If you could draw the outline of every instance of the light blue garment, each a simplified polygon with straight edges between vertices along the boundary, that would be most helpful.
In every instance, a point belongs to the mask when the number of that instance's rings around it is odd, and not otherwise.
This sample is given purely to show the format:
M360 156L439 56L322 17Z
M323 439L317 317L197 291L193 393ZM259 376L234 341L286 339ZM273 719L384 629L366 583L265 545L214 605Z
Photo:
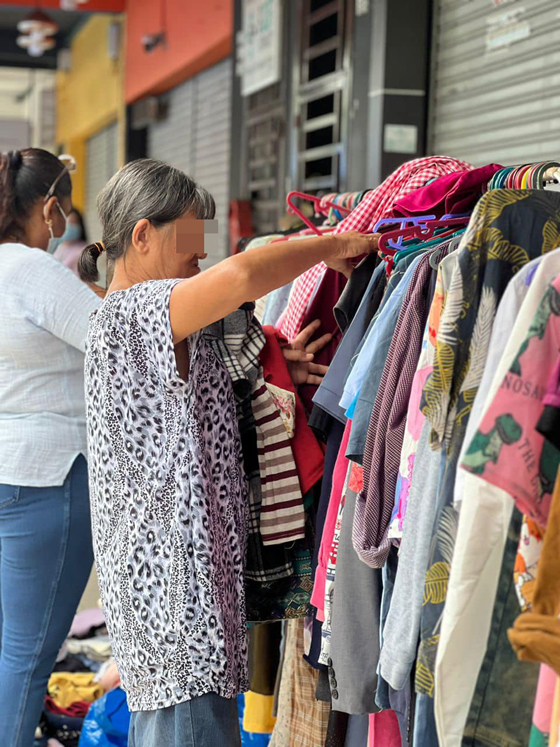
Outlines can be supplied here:
M339 402L344 385L344 381L352 359L363 338L367 327L369 300L378 283L382 281L386 268L386 263L381 263L375 270L372 275L354 318L344 336L329 367L328 371L312 401L328 413L342 422L346 422L344 409L340 407Z
M417 265L421 257L417 256L407 270L401 281L388 299L368 334L358 357L346 382L339 406L347 410L353 403L360 391L365 377L370 371L378 346L383 345L384 341L392 338L403 300ZM384 358L380 363L382 369L385 362Z
M79 455L62 486L35 488L0 484L0 582L1 594L0 617L0 731L3 745L11 747L31 747L40 718L48 682L60 649L67 635L88 579L93 562L87 465L83 456Z
M241 740L239 724L237 698L227 699L213 693L209 693L177 705L152 711L141 711L132 713L130 727L128 747L226 747L241 747Z
M368 339L368 347L364 346L364 350L369 350L369 354L364 377L359 390L354 396L354 400L350 404L352 428L346 453L347 457L358 463L362 462L370 420L390 345L404 298L421 255L418 255L412 262L398 286L390 297Z
M276 325L282 314L287 307L290 294L293 282L291 282L280 288L274 290L267 295L263 317L262 324L276 326Z

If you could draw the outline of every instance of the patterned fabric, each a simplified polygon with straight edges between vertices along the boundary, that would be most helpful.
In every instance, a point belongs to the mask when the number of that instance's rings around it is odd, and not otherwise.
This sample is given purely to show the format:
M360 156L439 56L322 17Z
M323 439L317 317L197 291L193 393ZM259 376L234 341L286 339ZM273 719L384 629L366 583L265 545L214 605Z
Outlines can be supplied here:
M327 731L330 708L329 704L317 701L315 695L318 679L318 671L314 669L303 659L304 647L304 631L303 620L292 623L288 622L295 629L291 633L296 635L296 659L292 678L292 696L290 726L290 747L316 747L325 743Z
M495 190L484 195L476 207L458 253L458 262L451 280L438 332L433 372L428 378L423 392L422 409L433 428L431 438L433 446L445 448L446 460L437 496L438 516L435 527L430 564L426 577L419 661L424 681L417 681L417 691L432 696L433 674L440 632L440 623L447 592L447 587L457 528L457 514L452 507L454 486L459 456L472 406L482 377L497 306L509 282L515 273L532 259L554 249L560 242L560 195L553 192L533 191Z
M390 539L398 540L402 539L405 519L416 459L418 445L425 421L424 415L420 409L422 391L428 375L432 372L437 333L446 292L457 258L452 244L449 251L454 253L449 254L439 265L435 289L422 344L422 350L413 382L409 402L395 498L395 506L388 535Z
M285 631L285 651L279 697L277 720L269 747L320 747L325 744L330 709L330 705L316 700L315 695L319 673L306 663L303 658L304 650L304 620L287 620Z
M538 563L541 553L544 536L537 524L524 515L514 571L514 582L522 613L531 609Z
M281 388L266 381L267 388L277 409L279 412L287 434L290 439L293 439L295 434L296 406L296 397L295 393Z
M223 361L231 378L237 402L237 410L241 433L253 423L251 407L251 398L260 367L259 356L264 347L266 341L261 325L255 317L255 303L247 303L225 318L205 328L201 335L208 341L218 358Z
M313 585L312 574L312 555L315 539L314 524L315 518L311 508L316 498L314 490L304 497L304 505L306 509L306 537L302 540L298 540L286 554L290 561L291 576L273 581L256 581L246 578L247 618L250 622L269 622L304 617L309 614L311 593ZM278 545L264 548L268 552L273 549L278 549Z
M230 374L236 399L237 415L242 442L243 466L249 489L249 531L245 574L246 578L257 582L270 583L293 576L293 568L291 560L284 548L279 546L264 547L260 533L260 519L262 499L261 480L257 448L257 435L252 406L252 395L260 369L259 357L264 350L266 338L261 326L254 318L254 304L248 303L224 319L204 329L201 334L209 343Z
M473 166L465 162L451 158L435 156L413 160L404 164L391 175L376 189L368 193L362 201L350 215L337 226L335 234L353 231L364 232L371 232L378 220L390 216L394 203L401 198L422 187L433 179L455 172L462 172L472 170Z
M357 501L353 533L353 545L362 561L374 568L380 568L385 564L391 545L387 534L392 515L408 405L413 381L419 360L423 335L429 309L426 288L432 272L430 258L442 258L450 244L445 244L430 251L420 259L406 293L394 333L373 410L368 431L364 456L364 488Z
M325 586L324 603L324 620L322 624L321 653L319 657L319 663L327 666L330 660L331 652L332 618L332 610L334 595L335 578L337 557L345 503L345 492L344 490L339 506L327 567Z
M546 523L560 459L560 451L537 431L537 425L543 410L543 399L560 351L560 279L555 279L550 285L531 324L526 337L493 399L488 405L479 427L463 459L462 467L507 492L514 500L519 508L544 527Z
M257 433L257 444L261 482L260 532L264 545L285 544L305 537L305 517L297 471L288 435L283 420L265 383L261 369L258 377L253 395L253 411Z
M109 295L91 321L88 338L85 373L93 541L105 617L121 679L131 711L163 709L211 692L230 699L248 688L245 601L243 572L247 530L245 483L240 469L241 453L230 377L205 340L197 334L189 338L190 368L187 382L178 373L169 314L169 302L176 280L146 282Z

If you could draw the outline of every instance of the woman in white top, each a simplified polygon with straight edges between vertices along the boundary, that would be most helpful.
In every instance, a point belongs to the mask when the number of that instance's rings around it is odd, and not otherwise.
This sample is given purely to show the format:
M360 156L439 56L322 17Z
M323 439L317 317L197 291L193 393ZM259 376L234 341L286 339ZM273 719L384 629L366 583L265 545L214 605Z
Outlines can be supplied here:
M86 435L83 373L85 342L89 316L101 304L97 295L46 251L51 243L64 233L68 213L72 210L69 168L53 155L37 148L0 155L0 692L0 742L7 747L31 747L40 718L47 684L60 648L68 632L92 567L92 556L86 456Z
M101 191L98 200L104 242L86 249L79 265L83 279L97 279L96 260L104 250L115 271L106 299L91 320L86 354L86 393L93 538L103 604L115 656L132 715L129 747L204 747L208 745L240 745L235 696L247 688L247 651L243 574L247 529L247 495L241 467L240 444L231 380L225 368L199 330L286 283L322 260L345 272L350 259L376 249L376 238L350 234L275 244L229 258L201 274L197 261L204 256L204 232L199 220L214 218L214 200L182 172L158 161L140 159L125 166ZM311 376L324 372L312 362L311 350L303 351L301 357Z

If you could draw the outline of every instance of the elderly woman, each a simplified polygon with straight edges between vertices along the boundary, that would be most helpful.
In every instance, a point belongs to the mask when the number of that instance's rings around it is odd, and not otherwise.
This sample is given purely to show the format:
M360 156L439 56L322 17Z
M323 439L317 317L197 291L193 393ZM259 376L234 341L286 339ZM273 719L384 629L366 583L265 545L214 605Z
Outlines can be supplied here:
M108 295L90 324L86 362L86 392L94 548L105 614L124 688L132 713L129 747L177 747L240 744L235 696L247 688L247 653L243 574L247 527L247 505L232 385L226 370L199 332L204 327L291 280L322 260L344 272L350 259L375 249L375 238L353 234L274 244L232 257L201 274L198 263L203 254L201 219L213 219L215 207L211 196L180 171L151 159L127 164L101 192L98 202L104 243L87 248L81 260L82 278L95 281L97 256L104 250L115 271Z

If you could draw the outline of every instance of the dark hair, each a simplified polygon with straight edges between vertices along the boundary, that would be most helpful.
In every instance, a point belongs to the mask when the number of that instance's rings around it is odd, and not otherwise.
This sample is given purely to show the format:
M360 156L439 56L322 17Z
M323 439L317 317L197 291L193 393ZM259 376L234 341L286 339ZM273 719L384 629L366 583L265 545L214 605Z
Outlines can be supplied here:
M12 151L0 154L0 242L12 238L21 241L25 233L25 225L37 201L44 198L58 176L65 167L58 158L46 150L35 148L28 148L21 151ZM70 197L72 188L70 176L67 172L58 182L53 194L60 199Z
M171 223L187 213L194 215L197 219L213 219L215 215L215 202L211 195L183 172L163 162L151 159L139 159L129 163L114 175L98 195L97 206L103 230L102 242L109 261L113 261L124 256L131 242L134 227L139 220L147 219L157 228ZM99 242L85 248L79 260L78 269L81 279L95 283L99 278L97 261L102 252Z
M79 240L87 242L88 241L87 237L87 233L83 216L81 212L75 207L73 207L70 215L74 215L77 217L80 228L81 234Z

